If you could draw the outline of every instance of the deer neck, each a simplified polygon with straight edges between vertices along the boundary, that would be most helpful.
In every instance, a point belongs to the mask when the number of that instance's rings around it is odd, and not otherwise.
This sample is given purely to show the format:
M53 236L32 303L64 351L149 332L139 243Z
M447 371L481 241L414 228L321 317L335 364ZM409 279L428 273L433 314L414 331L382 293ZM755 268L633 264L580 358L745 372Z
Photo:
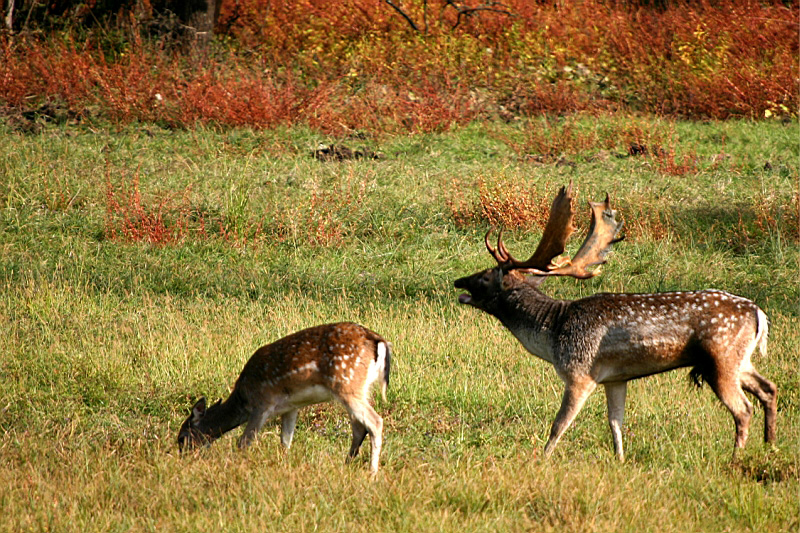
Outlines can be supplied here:
M500 302L496 315L501 322L523 345L531 354L554 364L554 351L555 337L564 313L570 302L553 299L534 288L528 285L522 285L505 292Z
M208 408L205 415L198 424L198 429L203 433L213 439L217 439L225 433L234 429L248 420L249 414L246 404L236 389L224 402L219 402L213 405Z

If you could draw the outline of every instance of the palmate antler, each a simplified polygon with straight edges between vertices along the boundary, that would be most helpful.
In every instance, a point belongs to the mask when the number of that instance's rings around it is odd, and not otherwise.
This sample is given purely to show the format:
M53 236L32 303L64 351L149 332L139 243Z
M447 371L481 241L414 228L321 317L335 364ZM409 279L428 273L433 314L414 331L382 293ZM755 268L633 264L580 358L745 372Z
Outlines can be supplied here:
M580 248L571 261L561 264L555 264L554 260L564 252L567 239L574 230L573 187L571 181L568 187L562 187L553 202L547 224L541 239L533 255L527 261L519 261L510 254L502 241L502 228L498 236L497 249L493 248L489 241L490 228L485 237L485 243L488 250L502 268L509 270L515 269L539 276L569 276L581 279L587 279L599 274L599 269L587 270L588 267L604 264L611 245L625 238L617 236L624 223L615 221L616 211L611 208L609 195L604 202L589 202L591 213L591 222L588 234Z

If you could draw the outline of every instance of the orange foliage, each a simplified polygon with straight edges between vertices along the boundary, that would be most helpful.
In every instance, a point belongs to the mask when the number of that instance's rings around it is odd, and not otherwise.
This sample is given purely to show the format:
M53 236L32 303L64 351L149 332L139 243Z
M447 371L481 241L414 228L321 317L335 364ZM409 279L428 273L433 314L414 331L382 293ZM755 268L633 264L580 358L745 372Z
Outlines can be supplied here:
M533 188L526 188L513 183L500 182L490 186L482 178L477 182L478 196L477 201L465 201L463 187L459 182L452 183L453 197L445 198L456 226L460 228L488 224L492 226L513 229L542 227L546 224L549 213L551 200L544 192L540 192ZM542 191L553 188L546 184L541 187Z
M110 51L100 38L77 43L67 38L0 37L0 108L8 113L34 111L45 105L63 107L72 116L98 115L117 122L154 121L172 127L188 127L197 122L264 128L301 122L334 135L359 131L377 133L440 131L482 117L508 120L518 116L621 109L698 118L794 116L798 107L798 51L796 6L748 0L725 2L671 2L661 10L590 0L556 4L515 0L502 2L514 16L482 11L457 21L455 10L434 2L406 1L402 6L422 31L416 31L385 3L372 0L326 1L232 0L224 2L217 32L232 37L213 51L180 54L137 35Z

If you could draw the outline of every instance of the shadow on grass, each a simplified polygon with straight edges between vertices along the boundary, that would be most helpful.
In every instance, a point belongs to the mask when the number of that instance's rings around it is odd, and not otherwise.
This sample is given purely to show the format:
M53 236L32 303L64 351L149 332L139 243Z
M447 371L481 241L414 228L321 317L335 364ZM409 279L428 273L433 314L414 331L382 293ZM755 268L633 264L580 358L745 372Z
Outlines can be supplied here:
M798 213L797 196L792 205L781 205L774 201L755 204L744 204L717 206L707 204L699 207L677 208L674 214L675 231L681 237L699 245L740 256L746 255L756 251L765 252L775 251L774 246L800 243L800 231Z
M800 480L800 468L796 460L778 449L770 449L764 452L737 459L733 465L734 472L738 472L744 477L763 484L778 483L788 481L795 481Z

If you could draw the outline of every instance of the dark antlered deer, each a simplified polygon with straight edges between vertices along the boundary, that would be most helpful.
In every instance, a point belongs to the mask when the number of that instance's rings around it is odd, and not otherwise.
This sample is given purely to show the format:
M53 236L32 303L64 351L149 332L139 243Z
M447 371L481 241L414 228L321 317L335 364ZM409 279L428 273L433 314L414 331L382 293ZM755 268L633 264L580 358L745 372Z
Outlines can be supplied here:
M357 455L367 432L371 440L371 472L377 473L381 449L383 421L368 402L372 384L379 382L384 400L389 377L391 355L390 344L374 332L354 323L336 323L309 328L295 333L258 349L245 365L229 397L207 408L205 398L200 398L179 430L178 442L181 452L199 445L208 445L225 433L245 423L246 427L238 442L240 449L248 446L268 419L281 415L281 442L288 449L291 444L299 409L308 405L336 400L343 404L349 414L352 428L352 442L347 462Z
M681 367L692 367L690 375L699 386L705 380L733 415L736 429L734 452L745 445L753 408L743 391L751 393L759 400L765 412L764 442L775 441L777 387L752 368L751 357L756 348L766 355L768 320L763 311L749 300L717 290L647 294L620 294L600 293L574 301L555 300L538 291L540 284L549 276L568 276L585 280L599 274L599 268L587 270L591 266L602 265L622 226L616 219L607 195L604 202L590 202L592 220L587 238L571 261L557 262L573 229L574 210L571 183L567 189L562 187L554 201L542 238L533 255L526 262L515 259L503 244L501 231L495 248L490 244L488 232L484 243L498 266L455 281L455 287L469 291L459 296L459 302L478 308L498 318L531 353L552 364L565 384L564 396L545 447L545 455L549 455L597 385L602 383L606 393L609 423L617 456L624 459L621 429L623 418L627 381Z

